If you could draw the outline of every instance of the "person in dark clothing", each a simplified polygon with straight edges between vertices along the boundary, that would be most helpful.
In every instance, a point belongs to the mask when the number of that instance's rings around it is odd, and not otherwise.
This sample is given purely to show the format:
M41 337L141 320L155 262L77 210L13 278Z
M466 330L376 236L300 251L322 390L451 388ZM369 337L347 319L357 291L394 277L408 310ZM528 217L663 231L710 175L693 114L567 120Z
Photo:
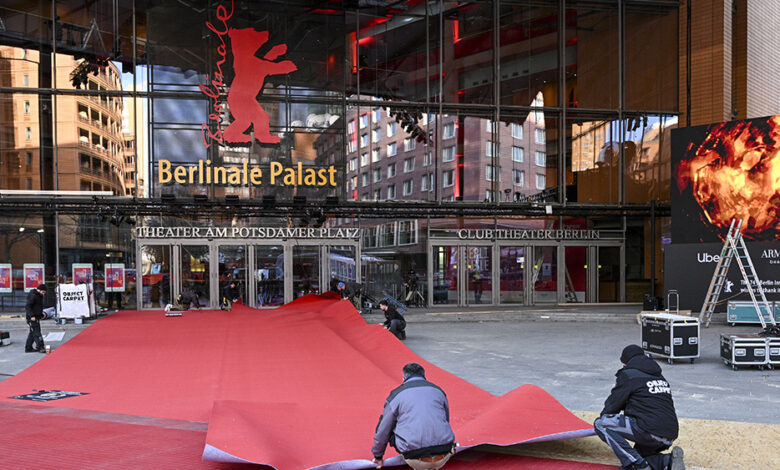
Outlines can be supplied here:
M40 321L45 317L43 313L43 297L47 290L46 284L41 284L35 289L30 290L27 296L25 308L26 316L26 320L30 330L26 341L25 352L45 352L45 347L40 326ZM37 347L33 347L34 343Z
M397 310L394 306L390 305L386 299L379 302L380 309L384 311L386 320L383 324L383 327L393 333L397 337L402 340L406 340L405 326L406 328L406 322L404 318Z
M343 282L338 282L336 286L337 286L337 291L341 296L343 298L350 300L359 312L360 310L360 297L362 290L362 285L358 283L352 282L347 283Z
M200 296L199 292L195 291L189 291L179 294L177 300L179 305L182 309L187 310L194 304L194 308L200 308Z
M241 294L239 290L235 281L230 281L230 283L224 288L223 293L222 309L228 310L232 309L232 304L237 301L241 298Z
M670 454L660 453L669 448L677 437L679 428L670 386L662 374L661 367L652 359L648 357L638 345L629 345L622 351L621 362L625 365L616 374L616 383L606 401L603 409L594 423L595 433L610 446L622 464L621 470L684 470L683 452L680 447L675 446ZM635 443L633 448L629 443L628 439Z
M437 470L444 466L456 450L455 437L449 422L449 407L446 395L442 389L425 379L425 371L418 363L408 363L403 368L403 383L392 391L386 400L374 436L374 440L371 450L376 468L383 468L384 464L383 456L389 442L403 457L406 463L414 470Z

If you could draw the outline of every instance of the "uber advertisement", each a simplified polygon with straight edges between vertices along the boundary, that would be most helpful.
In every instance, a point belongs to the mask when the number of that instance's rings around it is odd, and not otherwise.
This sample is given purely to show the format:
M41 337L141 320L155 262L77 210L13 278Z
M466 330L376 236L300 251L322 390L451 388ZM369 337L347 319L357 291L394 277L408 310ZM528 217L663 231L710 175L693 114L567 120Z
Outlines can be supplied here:
M665 289L675 289L680 293L680 309L690 309L696 315L701 308L723 246L721 243L695 243L665 245ZM780 301L780 242L753 242L747 244L750 255L768 301ZM751 300L735 259L733 259L719 299L724 302L716 307L715 312L726 312L727 300Z
M672 130L671 138L673 182L672 187L672 243L665 246L665 288L679 291L681 308L700 311L732 219L743 220L741 231L768 301L780 300L780 116L767 117ZM750 300L735 258L730 266L726 283L721 292L716 312L726 311L728 300Z

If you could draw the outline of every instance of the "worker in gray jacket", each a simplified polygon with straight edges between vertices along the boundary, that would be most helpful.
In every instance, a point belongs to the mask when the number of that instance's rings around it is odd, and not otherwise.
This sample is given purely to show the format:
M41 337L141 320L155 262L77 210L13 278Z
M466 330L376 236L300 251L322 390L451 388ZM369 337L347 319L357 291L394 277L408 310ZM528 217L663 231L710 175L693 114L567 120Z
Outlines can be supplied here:
M394 447L404 458L407 464L414 470L437 470L444 466L455 452L456 445L453 431L449 423L449 409L447 397L443 390L434 384L425 380L425 371L418 363L408 363L403 368L403 383L391 392L385 402L384 409L376 429L372 449L373 461L378 469L384 466L383 456L388 443Z

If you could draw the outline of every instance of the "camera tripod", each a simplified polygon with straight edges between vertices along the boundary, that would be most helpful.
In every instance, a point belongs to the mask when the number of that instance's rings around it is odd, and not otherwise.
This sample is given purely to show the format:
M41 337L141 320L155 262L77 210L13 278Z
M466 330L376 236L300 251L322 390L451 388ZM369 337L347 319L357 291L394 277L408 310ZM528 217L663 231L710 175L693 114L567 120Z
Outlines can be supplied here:
M411 286L407 286L407 293L405 297L405 301L407 306L423 307L425 304L425 300L422 294L419 290L417 284Z

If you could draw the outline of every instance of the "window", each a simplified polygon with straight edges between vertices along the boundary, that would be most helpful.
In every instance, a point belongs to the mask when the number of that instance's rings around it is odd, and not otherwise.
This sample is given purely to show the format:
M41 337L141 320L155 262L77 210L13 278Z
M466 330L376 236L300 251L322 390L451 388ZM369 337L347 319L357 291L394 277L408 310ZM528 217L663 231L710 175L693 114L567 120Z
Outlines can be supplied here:
M387 125L387 137L391 137L395 136L397 129L397 123L395 122L388 122Z
M443 172L442 177L443 175L442 181L443 179L443 187L450 187L454 185L454 170L448 170Z
M404 139L404 151L407 151L414 150L416 146L416 140L413 138L408 138Z
M33 188L33 183L31 178L27 178L26 181L26 189L28 190L32 190Z
M546 166L546 156L545 152L540 151L536 151L535 156L536 154L536 160L535 162L537 166L542 166L542 167Z
M415 163L415 159L416 158L412 157L404 160L404 172L406 173L410 172L414 170Z
M397 153L397 145L394 141L393 143L389 143L387 146L387 151L388 157L395 156Z
M367 186L368 184L368 173L365 173L365 172L361 174L361 183L363 187Z
M380 161L381 157L380 150L377 148L376 148L372 150L372 156L371 161L375 163Z
M373 199L376 200L380 200L381 198L381 189L378 189L374 190L374 195Z
M413 190L413 180L410 179L403 182L403 194L404 196L408 196L412 194Z
M445 162L450 162L454 161L455 157L455 148L454 146L450 146L443 149L443 156L442 161Z
M486 141L486 156L491 157L493 156L493 142L491 141Z
M387 199L395 199L396 197L396 187L394 184L387 187Z
M30 114L30 101L26 100L24 102L24 114Z
M359 122L359 128L362 129L366 128L368 124L368 113L364 113L360 115Z
M408 245L417 243L417 220L413 221L405 221L399 222L398 237L398 245Z
M546 187L546 178L544 174L537 174L536 177L536 188L540 190L545 189Z
M32 138L32 136L31 127L25 127L25 136L26 140L31 140Z
M513 184L514 186L518 186L520 187L525 186L525 172L522 170L513 170Z
M512 149L512 161L522 163L524 160L524 149L523 147L513 146Z
M448 123L444 125L443 134L443 138L446 139L453 138L455 135L455 124L453 123Z
M362 153L360 159L360 165L362 166L360 167L369 165L368 153Z
M358 180L357 176L353 176L350 181L351 181L351 188L352 190L356 190L358 186Z
M516 123L512 123L511 128L512 133L512 137L516 139L523 139L524 137L524 133L523 131L524 129L522 125Z
M543 144L546 142L545 137L545 130L543 129L537 129L539 128L535 129L535 142L539 144Z
M426 167L432 164L432 152L428 151L430 152L425 152L423 156L423 167Z
M368 134L362 134L360 137L360 148L363 148L368 146L369 142Z
M490 120L486 120L486 130L488 133L492 133L493 126L493 122Z
M26 164L28 167L33 165L33 159L32 152L26 152Z
M348 142L348 147L347 149L348 153L351 153L356 151L357 150L356 145L356 140L350 138Z
M495 193L489 189L487 189L485 195L485 201L488 202L495 202L495 196L494 198Z
M362 198L362 200L369 200L369 194L367 193L363 193Z
M348 171L352 172L357 171L358 165L358 159L356 158L352 158L349 163Z
M380 139L381 141L381 128L377 127L378 128L373 129L372 134L372 142L377 143L375 142L379 142Z
M430 192L433 191L433 174L426 174L428 175L423 175L421 181L421 190Z
M28 87L29 85L29 78L28 74L24 74L22 78L22 84L24 87Z
M350 120L348 124L348 133L350 134L354 134L356 129L355 128L355 122L354 120Z
M380 109L378 108L374 108L372 111L372 120L374 123L378 123L380 120Z
M497 173L496 169L497 168L492 165L487 165L486 168L486 180L489 181L494 181L499 180L500 182L500 174L498 174ZM499 168L499 173L500 173L500 166Z
M392 178L396 176L396 164L394 163L387 166L387 179Z

